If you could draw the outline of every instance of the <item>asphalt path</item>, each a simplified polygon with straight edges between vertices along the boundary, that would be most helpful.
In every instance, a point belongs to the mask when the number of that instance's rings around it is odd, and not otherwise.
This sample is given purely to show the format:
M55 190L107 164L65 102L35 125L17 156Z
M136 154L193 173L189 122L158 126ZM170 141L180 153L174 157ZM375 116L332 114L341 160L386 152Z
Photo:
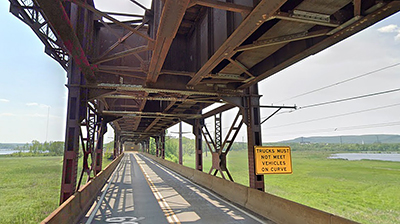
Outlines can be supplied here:
M124 157L100 193L98 199L93 205L88 213L80 223L135 224L190 223L247 223L245 224L273 223L237 205L233 204L174 172L154 162L141 154L135 153L125 153Z

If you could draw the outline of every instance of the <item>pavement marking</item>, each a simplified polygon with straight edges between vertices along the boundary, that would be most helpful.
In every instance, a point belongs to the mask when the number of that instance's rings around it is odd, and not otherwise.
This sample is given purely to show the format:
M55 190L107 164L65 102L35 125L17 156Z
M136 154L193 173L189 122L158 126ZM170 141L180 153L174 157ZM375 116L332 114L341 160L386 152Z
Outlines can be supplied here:
M106 188L103 192L100 198L95 207L91 213L87 221L86 220L86 224L88 224L92 223L93 220L104 199L107 192L110 187L110 186L114 179L116 174L118 173L122 163L122 161L121 161L116 168L113 174L113 175L108 183ZM122 159L124 159L123 157Z
M244 210L240 208L228 201L218 196L201 186L195 183L179 174L166 167L159 165L161 164L156 163L150 159L144 156L142 157L144 158L150 162L166 172L178 180L182 182L182 179L189 182L195 186L199 188L207 193L212 196L219 199L225 203L236 209L241 212L255 220L260 223L267 223L267 222L259 218Z
M152 181L150 177L144 169L144 168L140 162L138 161L145 162L140 158L138 157L136 153L133 154L142 172L146 178L146 180L152 191L159 204L167 219L169 223L175 223L180 224L180 222L176 215L170 207L169 205L160 193Z
M108 218L104 221L112 223L131 224L140 224L137 222L146 219L143 217L136 218L138 217L123 216L125 217L116 217Z

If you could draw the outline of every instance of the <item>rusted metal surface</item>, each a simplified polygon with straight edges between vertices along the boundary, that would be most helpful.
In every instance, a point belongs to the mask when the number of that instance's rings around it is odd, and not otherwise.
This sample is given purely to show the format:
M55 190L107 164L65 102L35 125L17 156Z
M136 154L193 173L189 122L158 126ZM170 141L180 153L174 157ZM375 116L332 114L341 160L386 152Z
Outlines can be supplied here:
M34 0L30 1L9 0L11 12L32 28L46 47L46 52L63 66L68 72L69 96L65 159L63 175L62 199L72 194L76 186L76 164L80 123L87 118L86 110L89 101L96 110L96 115L104 120L103 124L95 125L94 132L98 142L91 152L100 153L104 123L110 123L116 132L114 156L121 154L124 141L142 142L148 152L149 137L159 136L168 128L182 121L192 124L196 140L196 169L202 170L202 136L202 132L204 119L235 107L240 107L248 133L250 186L263 190L263 178L253 174L252 147L261 143L257 83L310 55L317 53L391 15L400 10L400 1L340 0L262 0L258 1L250 0L219 1L213 0L153 0L149 10L139 0L131 2L144 10L143 15L135 15L124 12L108 12L97 9L91 0L72 0L60 1ZM215 102L226 104L204 115L200 111ZM131 20L118 20L112 16L128 16ZM235 135L238 124L230 129L230 135ZM231 139L222 143L220 148L229 146ZM210 147L216 144L208 140ZM101 169L95 164L95 172ZM160 157L164 156L161 146Z

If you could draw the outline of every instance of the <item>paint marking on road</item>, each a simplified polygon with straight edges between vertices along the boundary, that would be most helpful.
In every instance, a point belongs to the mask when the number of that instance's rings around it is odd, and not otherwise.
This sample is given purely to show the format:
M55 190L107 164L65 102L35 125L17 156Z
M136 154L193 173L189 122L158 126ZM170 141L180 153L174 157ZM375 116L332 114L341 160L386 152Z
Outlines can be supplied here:
M141 163L145 164L143 160L142 159L138 157L136 153L133 154L142 172L146 178L146 180L152 191L159 204L167 219L169 223L173 223L180 224L180 222L173 210L172 210L167 202L163 197L156 187L152 181L150 177L144 169L144 168Z
M242 209L228 201L218 196L201 186L186 178L172 170L155 162L152 160L142 155L140 156L146 159L146 160L155 165L169 174L173 177L182 182L185 180L188 182L189 182L196 187L202 190L215 198L217 198L223 202L229 205L239 211L255 220L260 223L265 223L267 222L257 217Z
M107 195L108 190L110 187L115 178L115 175L119 172L123 165L122 166L123 161L125 158L125 156L124 156L121 161L116 168L112 176L109 180L109 181L100 198L92 212L91 212L89 217L87 221L86 220L86 224L88 224L92 223L93 219L94 219L97 212L102 204L103 199L104 200L106 193Z

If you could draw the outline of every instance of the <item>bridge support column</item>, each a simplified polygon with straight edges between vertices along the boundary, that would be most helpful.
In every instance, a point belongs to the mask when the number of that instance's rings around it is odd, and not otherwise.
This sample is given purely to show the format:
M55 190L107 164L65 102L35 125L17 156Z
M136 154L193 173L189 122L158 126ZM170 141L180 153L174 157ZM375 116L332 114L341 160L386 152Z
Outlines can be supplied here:
M261 97L258 93L258 85L256 84L247 89L247 95L244 100L244 119L247 126L248 154L249 176L249 184L251 188L257 189L264 192L264 175L255 175L255 163L254 146L258 146L262 145L261 125L260 116L260 97Z
M95 155L96 160L95 165L94 175L97 175L102 169L103 151L104 134L107 132L107 124L99 115L98 120L99 127L98 134L98 138L97 143L95 148L96 152L96 157Z
M161 153L160 157L163 159L165 159L165 132L164 130L160 136L160 153Z
M195 119L194 122L193 129L193 133L195 136L195 169L201 171L203 171L203 167L202 152L203 152L202 147L202 128L204 124L204 119Z
M66 127L66 132L64 153L62 178L61 183L60 204L67 200L70 196L74 194L76 188L79 147L80 123L86 115L86 103L84 100L83 93L80 87L82 80L82 75L78 67L72 59L70 63L71 63L68 73L68 103Z
M120 136L118 132L116 131L115 130L114 143L114 158L117 158L120 154L121 148L120 150L121 145L120 140L121 142L120 137Z
M159 157L159 148L160 150L159 146L160 148L159 140L159 136L155 136L155 138L154 136L156 149L155 156L158 157Z
M147 139L145 142L145 146L147 153L150 153L150 139Z

